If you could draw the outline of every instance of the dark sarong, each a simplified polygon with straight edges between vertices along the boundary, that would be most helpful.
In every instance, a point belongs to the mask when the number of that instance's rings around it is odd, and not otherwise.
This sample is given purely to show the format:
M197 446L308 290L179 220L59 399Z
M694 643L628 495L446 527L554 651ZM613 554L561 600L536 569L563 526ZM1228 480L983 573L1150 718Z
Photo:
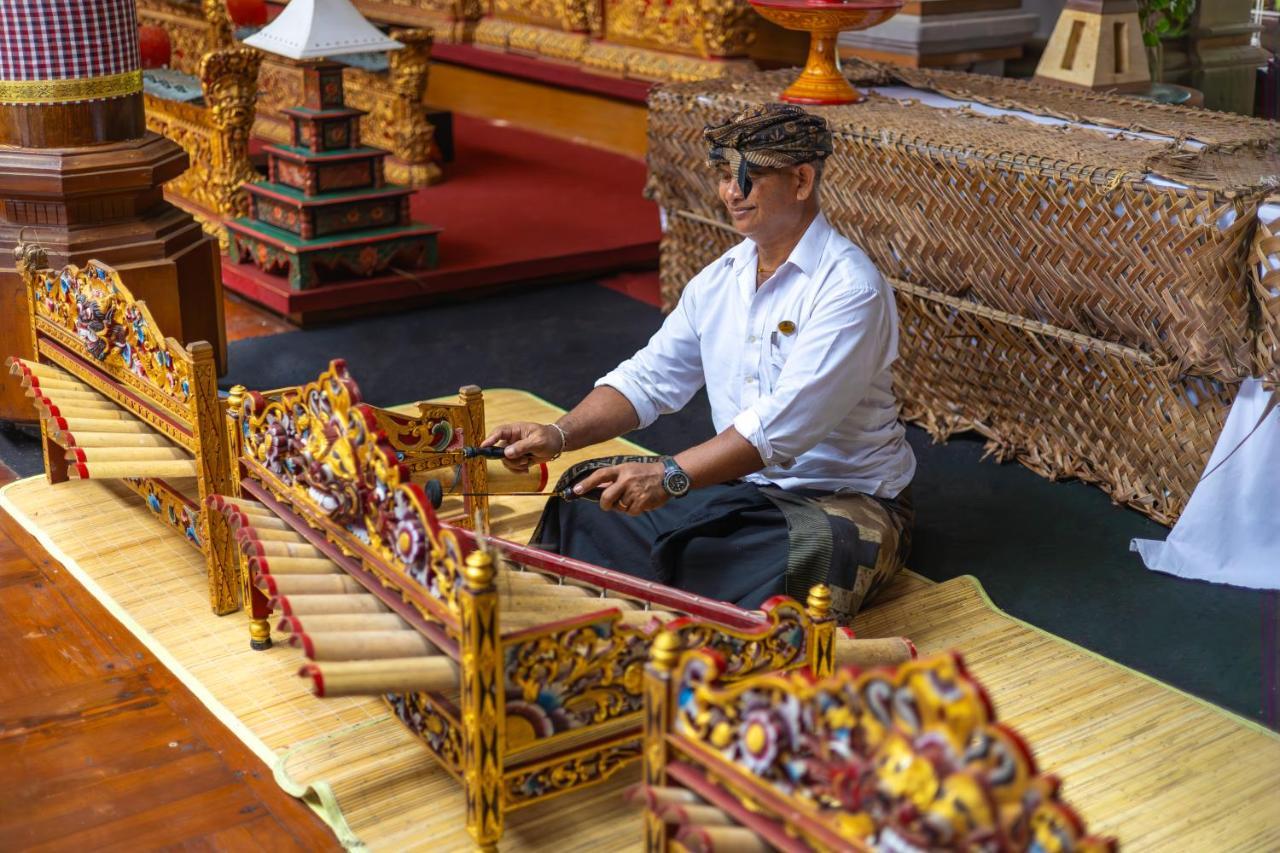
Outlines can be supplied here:
M786 516L767 490L742 480L737 482L698 489L655 510L633 517L620 512L605 512L594 502L583 500L566 502L554 497L548 501L531 543L543 549L753 610L774 595L789 594L803 601L806 592L788 588L787 573L792 544ZM831 533L831 557L825 580L833 588L833 608L841 622L847 622L903 565L909 545L912 511L909 490L891 501L860 495L795 492L823 508Z

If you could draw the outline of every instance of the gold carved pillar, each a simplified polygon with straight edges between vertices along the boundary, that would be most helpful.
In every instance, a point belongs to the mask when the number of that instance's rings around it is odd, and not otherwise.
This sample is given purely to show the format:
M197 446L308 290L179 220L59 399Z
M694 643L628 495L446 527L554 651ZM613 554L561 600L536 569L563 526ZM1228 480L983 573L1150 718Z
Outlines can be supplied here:
M667 742L666 735L670 729L675 709L671 707L672 688L671 680L681 652L681 643L677 634L662 629L655 638L652 646L650 661L645 670L644 689L643 762L642 783L652 788L666 785ZM668 849L666 823L647 808L644 817L645 850L649 853L664 853Z
M467 828L475 843L483 850L494 850L503 830L502 753L505 743L505 698L502 694L503 668L499 638L497 590L494 584L495 568L492 557L483 551L476 551L467 556L462 574L463 584L458 596L461 621L461 708L464 737L464 781Z

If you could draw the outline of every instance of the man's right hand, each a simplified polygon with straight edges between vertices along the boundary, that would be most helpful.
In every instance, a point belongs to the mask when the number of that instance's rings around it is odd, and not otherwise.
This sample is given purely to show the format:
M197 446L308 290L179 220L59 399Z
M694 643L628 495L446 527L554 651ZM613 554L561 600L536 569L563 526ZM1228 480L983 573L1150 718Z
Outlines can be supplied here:
M564 451L562 434L557 429L549 425L526 422L517 422L496 427L483 441L481 447L500 445L504 447L505 455L501 462L511 471L526 472L532 463L550 461Z

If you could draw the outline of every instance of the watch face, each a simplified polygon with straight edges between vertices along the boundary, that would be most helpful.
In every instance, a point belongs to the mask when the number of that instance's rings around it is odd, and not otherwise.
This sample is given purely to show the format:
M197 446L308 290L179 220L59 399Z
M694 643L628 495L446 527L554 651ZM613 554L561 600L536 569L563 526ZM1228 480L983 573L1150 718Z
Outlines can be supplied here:
M690 479L683 471L677 470L667 473L664 484L668 492L676 496L680 496L686 493L690 487Z

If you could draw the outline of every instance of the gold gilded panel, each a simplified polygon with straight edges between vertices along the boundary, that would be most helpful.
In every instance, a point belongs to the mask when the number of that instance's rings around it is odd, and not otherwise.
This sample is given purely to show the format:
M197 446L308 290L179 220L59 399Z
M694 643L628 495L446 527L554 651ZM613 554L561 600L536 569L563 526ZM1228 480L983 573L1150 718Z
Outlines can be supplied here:
M486 5L478 0L355 0L354 5L370 20L430 30L438 43L470 43L477 24L486 12Z
M645 0L604 0L604 38L609 42L703 57L742 57L755 39L757 16L748 3L737 0L674 0L670 4L652 3Z

